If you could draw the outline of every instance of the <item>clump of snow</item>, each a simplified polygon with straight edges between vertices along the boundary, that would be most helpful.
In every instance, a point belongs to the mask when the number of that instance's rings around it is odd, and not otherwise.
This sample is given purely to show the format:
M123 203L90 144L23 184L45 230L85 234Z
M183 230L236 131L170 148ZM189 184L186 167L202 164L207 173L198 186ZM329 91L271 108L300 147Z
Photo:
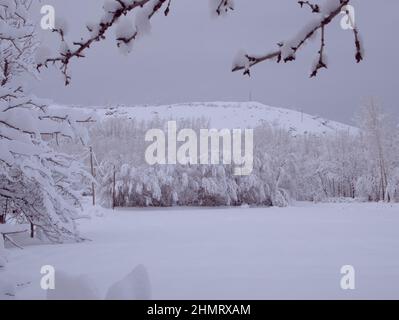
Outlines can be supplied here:
M117 45L121 52L121 53L126 54L130 53L133 47L133 42L132 38L136 33L136 29L133 24L133 23L130 19L126 18L120 20L116 28L116 33Z
M234 10L234 5L235 5L233 0L227 0L223 1L219 0L210 0L209 3L210 8L212 16L221 16L226 15L229 11Z
M50 300L99 300L99 295L95 286L89 278L85 275L74 276L58 271L55 274L55 289L47 291L47 299Z
M245 70L249 70L250 66L250 64L247 54L244 50L239 50L233 60L233 63L232 68L234 68L238 66L244 66Z
M150 33L151 29L151 24L149 19L150 11L148 7L147 7L140 9L137 13L135 19L136 27L139 34L140 35L146 35Z
M103 8L106 13L110 13L114 12L120 8L121 6L121 4L117 1L112 0L108 0L104 2Z
M148 273L144 265L138 265L132 272L123 279L117 282L110 287L106 295L106 300L147 300L151 299L151 287Z

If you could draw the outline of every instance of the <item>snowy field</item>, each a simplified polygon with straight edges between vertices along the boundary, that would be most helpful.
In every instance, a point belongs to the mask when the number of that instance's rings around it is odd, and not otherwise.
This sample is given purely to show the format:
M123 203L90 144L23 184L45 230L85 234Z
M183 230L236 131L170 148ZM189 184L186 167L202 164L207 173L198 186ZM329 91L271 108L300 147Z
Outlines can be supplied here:
M140 209L108 211L101 209L93 210L91 220L80 220L81 233L92 240L78 244L50 245L31 245L21 249L9 249L9 261L6 270L0 271L0 278L16 281L19 285L16 294L17 299L45 299L47 293L40 288L40 270L43 265L53 265L57 273L61 271L71 276L87 275L97 288L99 297L104 298L108 288L131 272L138 265L144 265L149 275L153 299L308 299L399 298L399 205L383 204L341 203L320 204L298 203L294 206L286 208L156 209ZM344 291L340 286L341 275L340 270L343 265L352 265L356 271L356 289Z

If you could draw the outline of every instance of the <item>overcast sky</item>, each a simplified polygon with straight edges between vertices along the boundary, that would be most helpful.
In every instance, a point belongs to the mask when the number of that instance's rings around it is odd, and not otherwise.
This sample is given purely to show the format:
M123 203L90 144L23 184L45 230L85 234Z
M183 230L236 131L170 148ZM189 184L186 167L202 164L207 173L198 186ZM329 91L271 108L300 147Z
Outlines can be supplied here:
M330 69L322 71L316 79L309 79L310 68L318 50L318 42L311 43L299 53L295 62L284 65L271 62L261 64L253 69L251 78L230 72L232 61L238 50L243 49L250 53L264 53L275 48L277 42L291 37L306 24L311 15L308 10L300 9L296 0L235 0L237 9L226 17L215 18L210 15L209 0L172 0L171 14L165 18L162 13L153 19L151 34L137 42L132 53L126 57L119 53L114 40L114 29L109 33L106 41L94 45L87 53L87 58L73 61L70 67L73 82L66 88L60 73L55 67L43 72L39 83L32 82L32 92L41 97L50 98L59 103L84 105L139 104L164 104L197 101L247 101L252 92L252 99L269 105L295 109L348 123L352 122L354 113L366 97L375 96L382 102L386 110L399 117L398 48L399 0L361 0L353 1L356 11L356 20L364 41L366 53L365 61L358 65L354 62L354 44L352 32L342 30L338 19L329 26L327 32L327 51ZM97 21L101 15L103 0L47 0L44 4L53 4L56 10L56 17L64 17L69 23L68 39L77 40L86 33L84 26L87 21ZM41 40L49 46L55 49L57 45L56 37L48 31L40 31ZM37 8L37 18L39 22L40 12Z

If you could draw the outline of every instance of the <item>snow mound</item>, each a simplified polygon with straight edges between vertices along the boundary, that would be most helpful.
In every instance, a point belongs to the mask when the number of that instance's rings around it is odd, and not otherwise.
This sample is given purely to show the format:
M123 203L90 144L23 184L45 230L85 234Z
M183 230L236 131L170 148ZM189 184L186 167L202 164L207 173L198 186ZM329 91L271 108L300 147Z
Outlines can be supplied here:
M96 300L100 299L100 297L95 286L90 279L86 275L72 276L62 272L57 271L55 274L55 289L47 291L47 300Z
M123 279L117 282L110 287L106 295L106 300L151 300L151 287L149 278L148 273L146 269L143 265L138 265L134 270Z

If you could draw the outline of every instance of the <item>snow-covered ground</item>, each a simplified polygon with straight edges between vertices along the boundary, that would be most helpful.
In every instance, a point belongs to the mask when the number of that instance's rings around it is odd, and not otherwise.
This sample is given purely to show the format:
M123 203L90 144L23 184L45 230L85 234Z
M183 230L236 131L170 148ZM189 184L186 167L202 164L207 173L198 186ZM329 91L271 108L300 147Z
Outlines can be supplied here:
M253 128L264 123L277 127L289 130L293 135L309 133L318 134L330 134L339 131L345 131L356 133L357 129L351 126L293 110L269 106L256 102L194 102L192 103L151 106L137 106L97 107L75 107L69 106L70 110L78 109L80 112L84 111L88 113L95 111L95 115L100 119L104 119L112 117L134 119L138 121L148 121L157 118L165 120L176 120L195 119L199 117L210 120L210 124L213 128L220 129L227 128L231 129L236 128ZM65 107L53 106L53 108L60 108L64 111Z
M292 207L282 208L223 208L130 209L107 211L102 209L92 210L93 216L92 220L81 220L80 225L82 233L92 240L78 244L50 245L30 245L23 249L8 249L9 262L5 270L0 271L0 277L19 284L16 293L18 299L45 298L47 293L40 288L40 270L43 265L53 265L56 271L73 277L85 274L97 287L99 297L105 297L108 288L126 276L138 265L143 265L140 272L149 278L153 299L264 299L287 298L315 299L336 298L342 299L361 298L399 298L399 205L384 204L344 203L314 204L298 203ZM352 265L356 272L355 283L357 289L344 291L340 286L341 277L340 270L343 265Z

